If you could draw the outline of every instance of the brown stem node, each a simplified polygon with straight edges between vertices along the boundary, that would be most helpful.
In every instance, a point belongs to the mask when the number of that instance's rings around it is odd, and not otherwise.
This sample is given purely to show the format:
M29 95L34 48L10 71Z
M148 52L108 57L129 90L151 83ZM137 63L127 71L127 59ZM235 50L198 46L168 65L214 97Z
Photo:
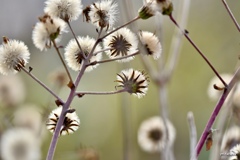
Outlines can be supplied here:
M29 74L33 69L30 65L29 67L29 72L28 70Z
M70 82L66 85L71 89L74 89L75 87L75 86L72 81L68 81Z
M80 94L77 94L78 97L81 98L86 94L78 93Z
M213 85L214 89L221 91L227 88L224 86L225 87L220 87L215 84Z
M73 113L77 110L73 109L69 109L65 112L68 113Z
M63 104L61 101L57 100L56 99L55 104L58 106L64 105Z

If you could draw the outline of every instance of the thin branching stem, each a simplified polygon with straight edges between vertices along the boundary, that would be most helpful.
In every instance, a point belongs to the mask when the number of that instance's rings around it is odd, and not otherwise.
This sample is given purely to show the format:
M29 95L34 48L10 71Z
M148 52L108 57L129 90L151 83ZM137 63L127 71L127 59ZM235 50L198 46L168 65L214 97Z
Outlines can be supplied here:
M72 34L73 34L75 40L79 48L81 53L84 53L78 40L75 33L74 32L69 21L66 21L66 22L68 25ZM83 57L86 58L86 56L87 55L83 54Z
M75 97L76 87L72 87L66 102L63 106L62 112L59 117L51 142L48 152L47 159L45 160L53 160L54 155L58 140L59 135L62 127L62 125L64 121L66 113L70 106L70 105L74 98ZM83 62L83 64L79 72L74 84L76 86L78 86L81 79L86 69L86 65L87 63L85 59Z
M121 90L113 91L100 92L96 91L78 91L74 94L77 95L111 95L120 93L125 92L127 91L124 89Z
M66 63L65 63L61 54L58 47L57 46L55 40L52 41L52 42L55 48L62 63L69 78L71 84L73 84L73 81L69 71L66 65Z
M126 23L119 27L118 27L115 29L107 33L107 34L100 38L101 39L103 39L111 34L124 27L136 21L137 20L139 20L141 18L138 16L136 17L130 21Z
M24 67L20 69L23 71L34 80L44 88L53 96L59 101L63 104L64 104L63 100L60 98L49 88L42 82L37 78L30 72L27 70L26 71L26 67L25 69Z
M100 53L111 50L113 48L106 48L104 49L93 53L93 56L95 56Z
M186 38L192 45L197 51L200 55L205 61L209 66L215 74L223 84L226 88L227 86L227 84L226 83L219 74L213 66L208 59L203 53L191 39L188 35L189 34L185 31L181 30L181 28L180 27L171 14L170 13L169 17L172 22L180 29Z
M232 79L228 85L227 89L226 87L221 97L215 107L210 117L202 134L200 139L199 140L195 150L197 155L198 157L206 140L209 132L211 130L212 126L215 121L215 120L218 115L218 114L222 107L229 93L232 89L238 80L240 75L240 66L235 73Z
M133 54L122 57L121 57L110 59L99 61L92 62L93 64L97 64L111 62L119 60L121 60L134 56L139 54L141 52L135 52L137 53L133 53ZM91 65L90 63L89 65Z
M233 21L239 32L240 32L240 27L236 19L233 14L226 1L224 0L222 0L223 3L228 13Z

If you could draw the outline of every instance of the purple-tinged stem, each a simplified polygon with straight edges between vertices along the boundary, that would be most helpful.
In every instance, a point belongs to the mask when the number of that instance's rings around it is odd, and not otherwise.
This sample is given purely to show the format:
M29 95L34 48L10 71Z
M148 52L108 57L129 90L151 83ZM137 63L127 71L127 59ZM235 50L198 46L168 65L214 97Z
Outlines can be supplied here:
M59 117L54 133L52 138L50 146L48 152L47 159L45 160L53 160L54 155L56 147L58 140L59 135L61 130L62 124L63 124L66 113L69 108L71 103L73 100L75 96L76 88L78 87L72 87L70 93L66 102L63 106L63 108L60 116ZM86 67L86 65L87 61L83 61L83 64L81 69L75 81L75 86L79 86L78 85L85 71Z
M207 138L208 134L211 129L214 122L226 99L229 93L234 86L237 81L238 81L240 74L240 66L235 73L232 79L228 85L225 89L222 95L214 109L211 115L203 132L201 136L200 140L199 140L195 150L196 150L197 155L198 157L204 144Z
M230 16L238 30L240 33L240 27L232 12L231 11L231 10L225 0L222 0L222 1Z
M200 55L210 67L212 69L215 74L223 84L226 88L227 86L227 84L226 83L219 74L207 58L203 53L196 45L191 39L186 32L182 30L182 32L186 38L198 52ZM180 27L171 14L170 13L169 17L174 24L181 30L181 29Z
M59 101L63 104L64 104L63 100L60 98L50 89L43 83L30 72L27 70L25 70L27 69L23 67L23 68L20 69L22 70L33 79L44 88L52 95Z

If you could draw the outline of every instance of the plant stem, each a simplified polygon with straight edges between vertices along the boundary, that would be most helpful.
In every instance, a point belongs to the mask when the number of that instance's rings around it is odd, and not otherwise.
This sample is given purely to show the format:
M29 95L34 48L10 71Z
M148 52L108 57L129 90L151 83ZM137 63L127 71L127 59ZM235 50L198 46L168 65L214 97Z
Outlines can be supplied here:
M138 16L136 17L130 21L126 23L119 27L118 27L115 29L107 33L107 34L100 38L101 39L103 39L111 34L124 27L134 22L139 19L141 18Z
M212 69L215 74L223 84L226 88L227 86L227 84L226 83L219 74L207 58L203 53L196 45L191 39L186 32L182 30L182 32L186 38L198 52L200 55L210 67ZM173 17L171 13L169 16L169 17L174 24L181 30L181 29L178 24Z
M21 68L23 71L33 79L44 88L52 95L59 101L63 104L64 104L63 100L60 98L50 89L43 83L30 72L27 70L25 69L27 68L22 67L24 68Z
M79 92L81 91L76 91L75 95L80 95L78 94L83 95L87 95L85 94L90 95L109 95L116 94L124 92L126 92L126 90L124 89L115 91L101 92L97 92L83 91Z
M55 40L52 41L52 42L55 48L62 63L64 67L69 78L71 84L73 84L73 81L69 71L66 65L66 64L63 59L59 50L59 49L56 44Z
M80 43L79 43L75 33L74 32L71 26L69 21L66 21L66 22L68 25L72 34L73 34L75 40L79 48L81 53L84 53L81 47ZM86 56L87 55L83 54L83 57L86 58Z
M139 54L141 52L135 52L137 53L133 53L133 54L122 57L121 57L110 59L99 61L92 62L93 64L97 64L111 62L119 60L122 60L126 58L134 56ZM91 65L91 64L92 63L88 64Z
M222 95L214 109L211 115L203 132L201 136L200 140L199 140L195 150L196 150L197 155L198 157L203 146L205 141L206 141L208 134L216 118L226 99L226 98L231 90L234 86L236 82L237 82L240 75L240 66L235 73L232 79L229 84L225 89Z
M76 87L71 88L71 89L70 93L66 102L63 106L63 108L60 116L59 117L54 133L52 138L50 146L48 152L47 159L45 160L53 160L54 154L58 140L58 139L61 129L66 113L69 107L75 96L76 89L85 71L87 62L85 59L83 62L82 68L81 68L79 73L76 79L74 84Z
M230 16L238 30L240 33L240 27L236 19L230 9L228 5L225 0L222 0L222 1Z

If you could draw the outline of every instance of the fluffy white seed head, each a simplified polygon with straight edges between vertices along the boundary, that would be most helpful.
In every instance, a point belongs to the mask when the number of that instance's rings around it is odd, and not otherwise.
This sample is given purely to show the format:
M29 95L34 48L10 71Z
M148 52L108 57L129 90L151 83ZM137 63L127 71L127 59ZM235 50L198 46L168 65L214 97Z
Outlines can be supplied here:
M148 78L144 73L137 70L129 69L127 70L123 70L121 73L117 74L117 78L116 82L118 82L118 86L116 87L121 87L127 91L127 92L136 96L139 98L144 97L142 96L146 95L148 88Z
M64 135L73 133L74 132L79 128L80 122L80 121L75 111L74 112L68 113L67 113L62 126L61 128L60 135ZM55 130L57 123L62 111L62 107L59 107L55 109L50 113L46 126L47 124L47 129L51 132L53 133Z
M21 70L21 68L25 66L27 64L30 57L30 54L28 48L22 41L14 40L8 40L5 36L4 38L4 42L1 46L0 44L0 73L4 74L2 75L14 74Z
M239 160L240 156L240 144L238 144L234 146L230 151L230 155L228 160Z
M168 144L168 145L172 146L175 140L176 134L175 128L174 127L170 121L167 121L168 136L166 133L166 129L164 125L163 121L161 117L155 116L156 117L152 117L142 122L138 131L138 143L143 150L147 152L152 153L161 152L164 148L166 145L167 142Z
M33 104L25 104L21 106L20 106L14 113L13 121L14 125L18 127L27 128L31 130L36 136L38 136L42 133L43 125L42 121L43 122L42 118L41 111L38 106L37 106Z
M109 50L106 51L106 53L109 57L110 59L119 58L123 57L128 56L137 52L138 52L138 40L136 36L132 31L127 28L122 28L117 31L111 34L104 39L104 47ZM134 57L135 56L131 56L120 60L117 61L119 62L127 62L133 59Z
M1 147L1 157L5 160L41 160L41 148L39 142L37 138L33 132L28 129L20 128L12 128L3 133L0 143Z
M111 0L104 0L96 2L91 5L90 6L90 10L88 13L88 15L92 24L93 24L98 28L104 28L105 28L105 26L107 31L109 27L111 29L116 21L116 16L118 12L118 7L117 3L116 3Z
M45 13L46 13L53 17L57 17L62 19L66 21L68 21L77 20L82 11L82 5L80 0L47 0L46 3L46 7L44 9Z
M147 53L147 55L149 55L153 56L153 57L156 61L160 56L162 52L162 47L160 42L157 36L150 32L146 31L140 31L139 34L140 40L142 44L146 49Z
M240 127L235 125L231 127L225 131L222 141L221 147L221 151L223 152L227 152L233 147L237 144L240 144Z
M145 5L149 7L153 12L156 11L154 12L159 12L163 14L164 15L170 15L172 13L173 9L173 5L171 0L145 0Z
M43 15L45 16L38 18L41 20L35 26L33 30L32 36L33 42L36 47L42 51L47 49L52 47L52 41L53 40L57 43L61 40L61 36L63 32L66 32L66 23L62 20L59 18L53 18L48 15Z
M26 96L26 92L24 84L20 76L18 75L10 75L6 76L0 75L0 106L3 107L14 107L18 106L24 101Z
M72 39L68 44L65 49L65 60L66 60L69 67L75 71L79 71L80 70L83 63L83 54L80 50L75 39ZM83 53L84 51L85 56L88 56L90 53L96 41L94 38L91 38L88 36L84 37L77 37L77 39L79 43L81 46ZM102 56L102 53L97 53L99 54L94 54L90 59L90 63L93 62L101 60ZM91 65L87 67L86 71L90 71L98 66L100 64L94 64L96 65ZM102 49L100 45L97 45L94 51L94 53L101 51Z

